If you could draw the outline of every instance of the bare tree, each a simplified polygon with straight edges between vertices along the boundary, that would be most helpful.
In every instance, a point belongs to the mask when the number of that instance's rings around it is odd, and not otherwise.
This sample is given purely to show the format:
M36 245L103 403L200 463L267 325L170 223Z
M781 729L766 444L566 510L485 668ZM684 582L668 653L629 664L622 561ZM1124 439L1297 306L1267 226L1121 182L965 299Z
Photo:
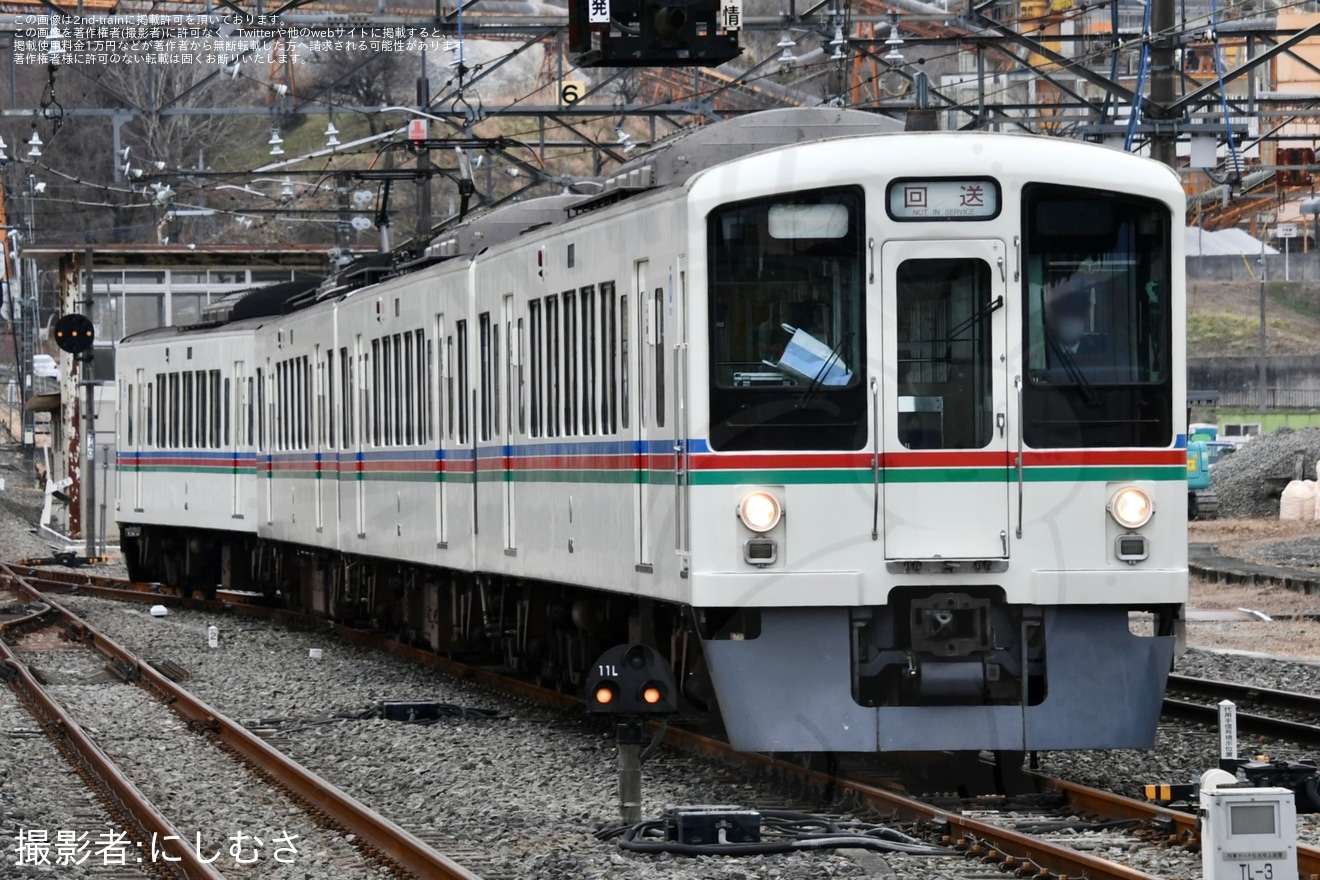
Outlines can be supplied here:
M416 103L416 80L420 71L420 61L413 53L396 52L340 51L326 56L313 55L314 71L298 89L300 99L352 106L374 107ZM377 114L365 114L371 134L377 134L380 121Z

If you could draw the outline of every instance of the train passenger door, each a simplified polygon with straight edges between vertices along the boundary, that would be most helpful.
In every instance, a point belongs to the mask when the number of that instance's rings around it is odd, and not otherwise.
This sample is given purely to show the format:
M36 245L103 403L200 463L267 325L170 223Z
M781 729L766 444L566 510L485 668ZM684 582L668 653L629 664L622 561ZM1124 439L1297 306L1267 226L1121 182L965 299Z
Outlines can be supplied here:
M146 401L146 396L150 393L147 389L145 369L137 369L136 374L137 402L134 404L133 393L134 385L130 384L129 391L128 409L130 422L129 433L130 447L134 454L133 481L134 510L142 510L141 456L143 444L143 436L149 428L141 413L145 407L148 414L145 418L150 419L150 405ZM123 498L122 483L117 489L117 497Z
M327 424L325 364L321 355L321 347L318 343L313 350L313 368L310 377L313 387L306 390L313 402L311 410L312 423L311 428L311 444L314 450L314 497L315 511L314 516L316 533L322 533L324 526L324 483L322 469L326 452L325 433Z
M675 551L679 559L680 574L687 575L690 562L690 537L687 481L689 471L688 426L686 272L686 259L680 255L677 262L677 279L671 277L669 289L673 296L666 306L672 327L674 423L675 543Z
M883 282L882 341L887 367L882 381L885 557L889 560L1007 558L1009 527L1009 441L1006 435L1007 392L1006 251L1000 240L888 242L882 247Z
M446 422L452 427L453 392L450 359L452 355L452 345L447 341L445 315L441 313L435 316L435 322L433 347L428 349L434 386L432 399L436 401L432 427L438 464L435 501L436 547L447 548L446 501L448 480L452 477L451 462L445 460ZM451 413L446 420L446 406Z
M494 381L497 386L503 381L504 389L496 389L494 406L498 409L502 405L504 410L502 421L497 414L497 435L503 447L501 451L502 471L503 534L505 552L511 554L516 550L515 533L515 475L513 471L513 446L514 440L513 401L514 373L518 359L515 347L516 341L512 331L514 307L512 294L505 294L503 300L499 326L496 330L497 341L502 331L504 366L502 373L497 364L494 375ZM498 360L500 354L498 347L494 356Z
M629 396L628 407L633 425L634 455L634 535L635 565L649 569L652 563L648 517L649 453L646 430L650 372L647 367L654 362L645 356L654 343L647 331L651 323L648 316L651 299L647 286L648 274L648 260L640 260L635 263L632 296L625 299L622 311L624 328L629 326L629 298L635 321L636 332L630 346L627 328L624 337L624 359L627 366L624 385L627 390L629 374L634 378L634 393Z
M237 361L233 363L232 382L232 392L226 395L225 405L229 410L226 415L226 425L233 424L233 430L225 439L229 449L232 474L231 491L231 518L242 518L242 473L241 468L242 462L240 452L245 434L245 416L247 412L247 387L244 376L244 362Z
M355 334L354 340L353 361L356 366L357 383L352 404L357 411L355 438L353 448L353 462L351 470L354 489L356 529L356 535L360 538L366 538L365 484L364 479L364 450L370 423L368 394L370 369L364 349L361 334Z

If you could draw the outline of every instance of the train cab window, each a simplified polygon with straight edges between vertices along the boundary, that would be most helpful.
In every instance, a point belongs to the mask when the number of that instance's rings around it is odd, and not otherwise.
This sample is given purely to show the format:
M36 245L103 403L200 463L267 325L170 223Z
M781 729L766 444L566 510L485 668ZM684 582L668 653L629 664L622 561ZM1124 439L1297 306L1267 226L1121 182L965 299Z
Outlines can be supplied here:
M897 324L898 437L908 449L972 449L987 446L992 434L991 349L990 315L1002 301L991 303L991 266L983 260L964 258L907 260L897 267L894 302Z
M1024 191L1024 307L1023 350L1025 354L1024 439L1029 446L1047 448L1130 446L1167 446L1172 442L1171 239L1173 227L1168 207L1152 200L1112 192L1035 184Z
M710 446L717 450L793 449L860 449L866 442L863 197L857 188L792 193L724 206L710 213L707 227L709 295L710 407ZM658 378L664 353L656 351Z

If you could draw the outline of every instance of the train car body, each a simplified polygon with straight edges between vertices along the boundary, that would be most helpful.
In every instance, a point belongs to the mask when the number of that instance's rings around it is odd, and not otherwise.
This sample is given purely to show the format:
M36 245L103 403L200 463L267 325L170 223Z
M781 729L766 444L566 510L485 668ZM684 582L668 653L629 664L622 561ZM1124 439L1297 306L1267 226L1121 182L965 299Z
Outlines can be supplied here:
M622 640L654 644L673 664L690 706L716 705L732 741L743 749L821 751L1149 747L1186 602L1182 188L1168 168L1114 150L1057 140L975 133L896 133L889 121L850 110L771 111L699 130L630 163L593 195L541 198L451 225L421 253L328 280L318 293L259 323L185 330L189 345L248 366L258 413L243 498L257 531L227 540L234 523L119 509L130 565L149 575L160 565L141 548L202 533L216 553L247 553L248 566L223 565L230 583L278 592L301 607L390 630L441 652L489 652L545 678L576 684L599 648ZM149 333L121 344L121 380L152 400L162 342ZM1130 632L1130 611L1153 612L1152 634ZM169 449L121 453L121 473ZM223 350L246 333L251 359Z

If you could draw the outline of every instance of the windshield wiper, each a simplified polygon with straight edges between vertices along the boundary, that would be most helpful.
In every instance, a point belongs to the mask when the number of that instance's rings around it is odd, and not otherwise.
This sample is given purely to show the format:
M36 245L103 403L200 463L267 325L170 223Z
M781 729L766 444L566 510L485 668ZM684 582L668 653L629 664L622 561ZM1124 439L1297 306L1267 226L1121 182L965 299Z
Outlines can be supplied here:
M985 319L1004 305L1004 298L1002 295L989 302L976 312L947 332L946 341L958 338L962 334Z
M1078 365L1072 355L1062 347L1052 334L1047 331L1046 336L1048 343L1070 378L1075 385L1080 388L1084 400L1087 405L1093 407L1099 407L1099 402L1090 383L1086 378L1083 371Z
M845 333L837 344L833 348L829 356L824 362L809 386L796 403L794 408L800 408L806 405L819 387L823 384L824 379L830 368L837 360L841 363L840 352L850 339L853 334L851 330Z

